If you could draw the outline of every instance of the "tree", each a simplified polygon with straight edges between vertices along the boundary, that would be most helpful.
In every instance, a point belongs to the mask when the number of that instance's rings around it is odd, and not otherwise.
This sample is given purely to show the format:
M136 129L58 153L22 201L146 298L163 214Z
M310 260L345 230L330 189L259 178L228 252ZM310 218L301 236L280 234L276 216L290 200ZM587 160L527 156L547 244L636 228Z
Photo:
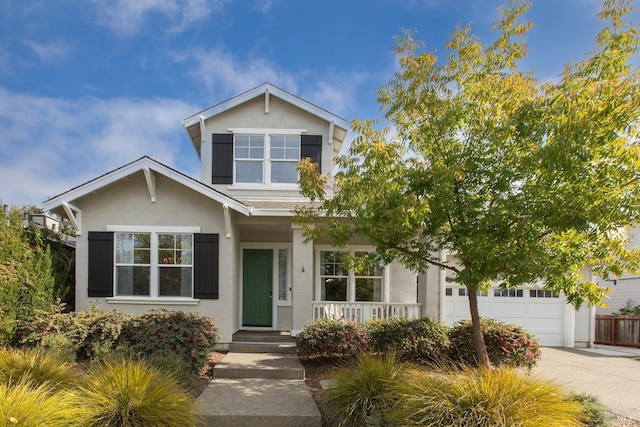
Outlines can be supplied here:
M333 197L325 196L328 182L307 159L299 164L302 192L313 201L320 201L319 207L297 210L297 220L305 226L308 240L327 234L339 245L347 244L354 235L367 236L384 262L397 260L418 273L430 265L448 269L468 291L475 347L480 365L490 365L480 327L476 293L496 282L507 289L543 280L546 288L563 294L577 308L582 304L601 304L606 292L585 278L584 269L591 269L603 278L639 268L640 250L627 250L627 228L640 220L640 148L638 142L640 118L640 82L638 69L632 69L628 59L638 53L638 29L622 20L631 8L628 0L606 0L599 16L607 23L597 36L595 48L580 62L566 65L558 80L540 83L530 71L520 71L519 62L528 54L524 36L533 24L520 22L529 5L519 0L500 10L502 18L494 24L495 42L484 46L468 27L457 27L446 44L449 54L442 63L407 31L397 38L400 71L378 91L378 101L391 128L376 129L377 122L355 120L351 123L355 136L347 154L338 158ZM440 252L445 250L452 255L442 262Z
M0 217L0 344L11 343L14 338L16 322L30 320L36 311L49 309L54 302L54 286L55 282L52 272L52 261L50 251L41 241L39 234L36 230L32 237L37 243L32 246L29 242L30 238L22 222L22 212L14 207L6 219Z

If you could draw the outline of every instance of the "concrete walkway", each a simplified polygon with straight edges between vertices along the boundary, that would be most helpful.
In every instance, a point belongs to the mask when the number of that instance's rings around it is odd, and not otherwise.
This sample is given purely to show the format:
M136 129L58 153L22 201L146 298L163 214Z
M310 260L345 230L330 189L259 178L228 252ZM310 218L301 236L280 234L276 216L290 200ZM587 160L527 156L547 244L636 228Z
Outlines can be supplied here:
M542 349L542 358L532 372L542 378L552 380L556 383L563 385L567 391L584 392L598 396L609 409L616 413L640 422L640 349L596 345L594 349L574 349L552 348L546 347Z
M237 353L229 352L214 368L214 379L197 399L207 426L260 427L307 427L320 427L322 422L320 413L304 380L304 369L295 354L255 353Z

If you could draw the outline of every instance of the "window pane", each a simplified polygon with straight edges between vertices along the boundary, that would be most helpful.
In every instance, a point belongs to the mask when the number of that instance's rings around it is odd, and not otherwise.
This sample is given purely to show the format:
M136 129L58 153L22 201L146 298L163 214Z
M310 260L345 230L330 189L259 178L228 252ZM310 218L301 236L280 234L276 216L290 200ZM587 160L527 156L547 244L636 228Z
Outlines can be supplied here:
M320 274L330 276L348 276L348 271L342 267L342 263L347 252L333 251L321 251L321 270Z
M279 249L278 252L278 299L282 301L287 300L287 249Z
M282 160L300 160L300 136L271 136L271 150L270 155L271 159Z
M281 161L277 162L271 162L271 182L276 183L297 183L298 179L298 173L296 168L297 162L284 162Z
M241 158L264 159L264 136L260 135L236 135L234 143L235 154L235 158Z
M150 264L150 234L146 233L116 233L115 237L116 257L116 264Z
M377 278L356 278L356 301L373 301L378 302L382 301L382 280Z
M354 272L358 276L383 276L383 266L377 265L379 266L373 266L366 264ZM356 257L361 258L368 257L370 254L367 252L356 252L355 255Z
M236 161L236 182L243 183L263 183L263 166L262 162L246 161Z
M175 236L171 234L158 234L158 248L163 249L174 249L175 245Z
M150 278L149 280L150 267L124 266L116 266L116 294L119 296L149 296L150 290Z
M347 301L347 278L325 278L321 280L321 299L324 301Z
M191 267L161 267L159 270L159 296L167 296L192 297L192 271Z

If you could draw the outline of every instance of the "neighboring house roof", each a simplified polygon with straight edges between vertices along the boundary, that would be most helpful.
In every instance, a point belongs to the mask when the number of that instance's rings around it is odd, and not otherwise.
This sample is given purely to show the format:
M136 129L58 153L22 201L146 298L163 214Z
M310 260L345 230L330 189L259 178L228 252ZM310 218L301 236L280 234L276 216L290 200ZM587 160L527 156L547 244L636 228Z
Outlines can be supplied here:
M340 131L334 131L334 152L339 152L341 146L348 132L349 126L348 121L322 108L308 102L292 94L269 83L265 83L254 88L193 115L183 120L183 125L187 132L198 154L200 154L200 146L202 137L200 125L200 117L206 120L262 95L273 95L301 109L326 121L330 124L332 123L335 129Z
M99 190L115 182L139 172L144 172L147 182L151 199L155 201L155 180L154 173L160 174L224 205L244 215L250 215L252 208L239 201L208 186L176 170L158 162L144 155L143 157L65 192L49 199L42 204L45 211L53 211L61 208L66 203L71 203L83 197Z

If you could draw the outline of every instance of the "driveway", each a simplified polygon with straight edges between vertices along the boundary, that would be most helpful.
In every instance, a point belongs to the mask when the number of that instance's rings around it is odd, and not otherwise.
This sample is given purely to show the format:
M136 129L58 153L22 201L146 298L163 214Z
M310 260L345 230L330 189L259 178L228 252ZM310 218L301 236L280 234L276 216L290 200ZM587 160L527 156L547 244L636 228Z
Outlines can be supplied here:
M598 396L606 406L614 412L632 419L640 421L640 349L603 346L598 346L594 349L570 349L546 347L542 349L542 358L532 372L536 375L562 385L569 391L584 392Z

